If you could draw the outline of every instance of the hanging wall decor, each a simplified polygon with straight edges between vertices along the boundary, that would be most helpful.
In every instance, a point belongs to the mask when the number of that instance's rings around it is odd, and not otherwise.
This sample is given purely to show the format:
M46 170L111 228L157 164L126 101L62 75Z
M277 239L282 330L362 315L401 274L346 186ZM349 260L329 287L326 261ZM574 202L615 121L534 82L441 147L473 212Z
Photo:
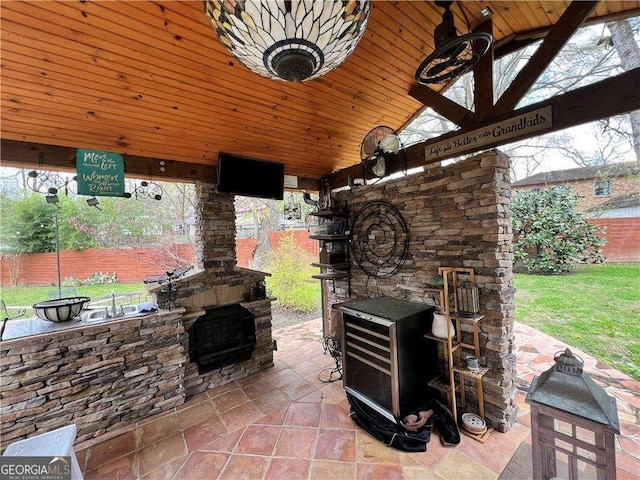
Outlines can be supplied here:
M353 257L359 267L368 275L372 277L383 278L390 277L399 271L406 261L408 254L409 234L407 225L398 209L390 203L383 201L367 202L355 216L351 232L352 237L351 246Z

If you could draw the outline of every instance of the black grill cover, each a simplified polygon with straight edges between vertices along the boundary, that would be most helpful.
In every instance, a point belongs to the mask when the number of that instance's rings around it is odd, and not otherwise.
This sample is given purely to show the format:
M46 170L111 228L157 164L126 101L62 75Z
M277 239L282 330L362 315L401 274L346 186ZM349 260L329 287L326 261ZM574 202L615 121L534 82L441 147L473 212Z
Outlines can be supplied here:
M380 414L347 392L347 397L351 406L350 416L355 423L364 429L374 437L388 446L408 452L423 452L427 450L427 444L430 440L434 425L440 434L441 443L446 446L452 446L460 443L460 434L456 423L450 411L437 400L429 400L423 410L432 409L433 414L424 426L414 431L408 431L398 422L393 422Z

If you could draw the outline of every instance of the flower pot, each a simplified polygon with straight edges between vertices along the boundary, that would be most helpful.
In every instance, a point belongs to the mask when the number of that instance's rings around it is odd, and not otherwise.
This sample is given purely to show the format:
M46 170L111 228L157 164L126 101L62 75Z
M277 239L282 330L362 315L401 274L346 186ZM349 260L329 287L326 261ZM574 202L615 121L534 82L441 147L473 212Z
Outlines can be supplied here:
M432 329L432 333L435 337L442 338L448 338L447 325L447 315L440 313L434 313L433 316ZM450 328L450 332L451 336L455 335L455 328L452 321L449 319Z

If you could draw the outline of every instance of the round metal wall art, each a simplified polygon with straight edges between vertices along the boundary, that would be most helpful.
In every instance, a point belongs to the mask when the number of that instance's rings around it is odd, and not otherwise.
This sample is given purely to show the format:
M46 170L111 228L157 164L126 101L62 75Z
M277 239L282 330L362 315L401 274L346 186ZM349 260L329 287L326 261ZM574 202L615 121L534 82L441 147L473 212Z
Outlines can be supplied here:
M353 258L359 267L369 276L379 278L384 278L392 276L402 268L408 256L409 234L407 226L399 210L390 203L383 201L374 201L364 205L354 218L351 230L351 246Z
M351 54L364 32L371 8L369 0L337 1L307 0L204 0L205 12L221 42L238 60L254 73L273 79L288 81L303 81L313 79L325 74L339 65Z

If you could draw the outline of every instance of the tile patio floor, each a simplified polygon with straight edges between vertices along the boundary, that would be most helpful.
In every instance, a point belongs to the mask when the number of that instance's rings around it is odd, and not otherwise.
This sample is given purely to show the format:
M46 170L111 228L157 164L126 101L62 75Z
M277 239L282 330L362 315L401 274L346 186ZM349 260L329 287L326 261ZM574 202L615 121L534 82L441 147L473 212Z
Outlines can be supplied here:
M313 479L497 479L504 470L512 456L522 444L531 442L528 404L524 404L524 393L533 377L551 366L554 353L567 347L555 339L523 325L517 325L518 401L520 409L518 420L508 433L493 432L485 445L463 435L461 443L455 448L442 447L435 432L424 453L407 453L386 447L353 423L349 417L349 407L340 382L323 383L318 380L318 371L334 364L329 356L323 355L320 319L306 323L274 331L280 351L274 352L274 367L251 377L209 391L192 398L184 405L162 415L139 422L134 430L101 444L76 453L86 480L139 479L213 480L264 479L284 480ZM586 371L616 397L622 432L617 438L617 479L640 479L640 383L577 351L584 358Z

